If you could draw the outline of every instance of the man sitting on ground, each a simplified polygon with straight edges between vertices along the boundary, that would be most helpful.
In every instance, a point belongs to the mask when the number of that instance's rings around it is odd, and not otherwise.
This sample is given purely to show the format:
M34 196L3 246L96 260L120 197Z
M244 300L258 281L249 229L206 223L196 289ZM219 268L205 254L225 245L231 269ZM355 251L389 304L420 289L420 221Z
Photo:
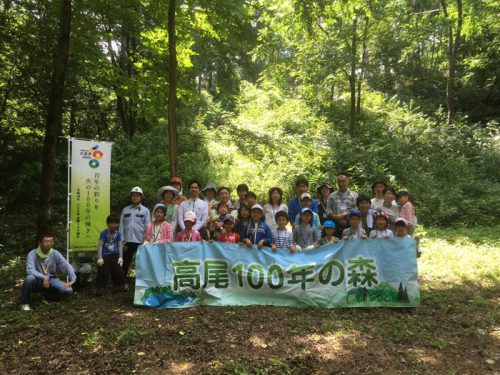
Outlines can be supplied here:
M52 248L54 241L54 236L50 233L43 233L39 239L39 246L29 252L27 258L26 277L22 288L22 292L20 300L20 309L26 311L31 310L29 304L31 301L31 293L34 292L42 291L46 299L56 301L69 297L73 291L72 286L76 280L76 276L73 268L60 252ZM58 270L70 278L68 282L60 281L55 274Z

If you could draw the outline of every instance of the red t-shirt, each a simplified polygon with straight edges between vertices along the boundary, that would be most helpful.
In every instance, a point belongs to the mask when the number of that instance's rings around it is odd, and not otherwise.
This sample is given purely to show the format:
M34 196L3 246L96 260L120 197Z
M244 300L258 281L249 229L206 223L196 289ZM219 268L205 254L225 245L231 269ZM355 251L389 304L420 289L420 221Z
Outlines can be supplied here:
M218 242L233 243L239 243L240 241L240 235L237 233L233 233L235 232L231 233L224 233L219 236L218 241Z

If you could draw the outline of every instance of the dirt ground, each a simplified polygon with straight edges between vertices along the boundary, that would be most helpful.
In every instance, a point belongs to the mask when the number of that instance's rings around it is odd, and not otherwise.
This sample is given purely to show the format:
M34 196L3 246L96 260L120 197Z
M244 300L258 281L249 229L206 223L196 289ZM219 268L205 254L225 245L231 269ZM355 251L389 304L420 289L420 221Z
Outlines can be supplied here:
M200 307L184 309L150 310L132 306L133 292L109 291L97 298L91 288L79 290L69 302L47 303L39 296L35 298L30 312L22 312L16 309L15 301L19 293L19 287L2 291L0 350L0 372L7 374L218 374L222 373L255 374L491 374L499 373L499 346L500 332L494 321L498 319L498 290L486 290L476 285L456 285L439 290L426 288L427 280L421 275L422 305L415 310L378 309L344 309L324 310L300 309L266 306L238 307ZM477 295L481 295L481 303L477 303Z

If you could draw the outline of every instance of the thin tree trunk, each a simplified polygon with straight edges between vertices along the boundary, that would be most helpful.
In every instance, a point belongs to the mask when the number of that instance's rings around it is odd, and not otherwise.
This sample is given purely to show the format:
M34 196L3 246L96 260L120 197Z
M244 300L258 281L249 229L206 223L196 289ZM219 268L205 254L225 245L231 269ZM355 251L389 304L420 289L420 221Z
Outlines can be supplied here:
M364 79L365 70L367 63L368 57L367 42L366 44L367 39L367 35L369 23L369 17L365 17L365 23L363 32L362 51L361 69L360 76L358 82L357 106L356 112L359 119L361 111L361 92L362 82Z
M177 75L176 37L175 32L175 20L176 0L169 0L168 23L169 60L169 84L168 107L168 122L169 144L170 176L171 178L177 175L177 167L178 163L177 154L177 142L176 119L176 97Z
M353 135L357 119L356 116L356 71L357 63L357 25L358 17L357 14L353 22L351 50L351 68L349 80L350 88L350 110L349 131Z
M54 180L57 144L57 138L59 135L62 127L63 99L67 66L68 62L72 13L71 0L61 0L61 11L59 20L60 30L56 52L54 56L54 61L46 124L43 153L42 168L40 183L40 191L37 229L38 235L48 229L51 223L52 214L51 210L54 187Z
M448 111L448 125L450 126L454 123L456 112L455 98L456 82L456 68L457 54L460 43L462 22L463 22L463 17L462 0L456 0L457 4L457 26L454 39L453 28L450 24L448 31L448 74L446 94ZM445 0L441 0L441 4L443 8L443 12L446 18L448 18L447 6Z

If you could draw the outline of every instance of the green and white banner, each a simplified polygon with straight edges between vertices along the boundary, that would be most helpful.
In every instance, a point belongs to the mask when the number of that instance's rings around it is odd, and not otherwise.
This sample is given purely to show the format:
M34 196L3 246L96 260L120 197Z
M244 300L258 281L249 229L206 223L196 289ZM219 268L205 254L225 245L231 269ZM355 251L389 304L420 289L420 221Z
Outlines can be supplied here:
M71 195L70 216L70 241L69 248L73 251L96 251L100 232L106 228L106 219L110 211L110 187L111 143L76 139L71 139L71 186L70 191Z
M354 239L320 247L313 250L292 254L287 251L272 252L269 248L258 249L236 244L202 242L143 245L139 247L136 260L136 282L134 300L134 305L155 308L177 308L201 305L223 306L232 305L267 305L328 308L343 307L416 307L420 301L415 242L412 238L394 238L390 239Z

